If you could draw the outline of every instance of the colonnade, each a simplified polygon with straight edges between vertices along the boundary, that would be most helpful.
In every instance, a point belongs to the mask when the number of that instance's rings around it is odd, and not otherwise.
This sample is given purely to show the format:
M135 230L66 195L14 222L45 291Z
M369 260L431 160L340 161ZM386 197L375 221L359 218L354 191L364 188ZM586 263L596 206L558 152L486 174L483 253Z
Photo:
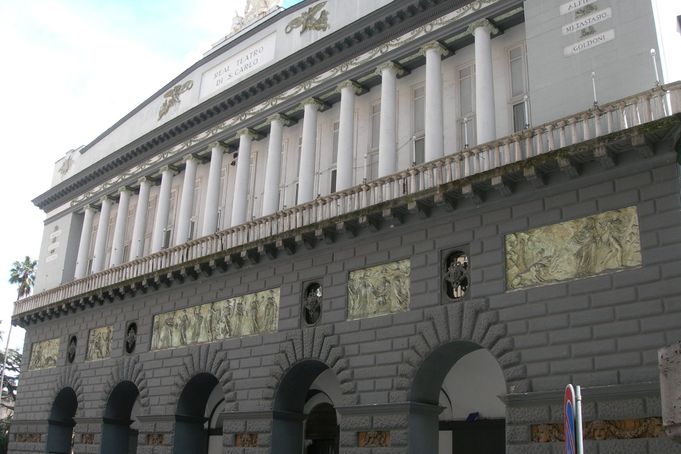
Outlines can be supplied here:
M109 218L114 201L109 196L100 200L100 220L95 239L91 272L100 272L107 266L114 266L143 256L151 180L143 177L139 182L139 193L134 220L129 257L124 257L124 245L129 203L132 193L128 187L119 191L117 214L113 230L113 241L109 264L105 264ZM498 32L489 21L484 19L471 24L469 30L475 40L477 143L483 143L496 138L491 44L491 35ZM444 156L442 83L441 58L448 52L439 42L431 42L422 47L420 52L425 58L425 160L430 161ZM397 77L404 72L398 64L389 61L379 66L375 71L381 78L380 125L378 159L378 176L382 177L397 172ZM350 79L337 86L340 97L336 190L340 191L353 186L354 133L356 126L354 120L356 98L361 92L361 87ZM318 113L323 104L311 97L302 103L302 141L300 158L297 203L306 203L314 199L314 166L316 153ZM283 128L292 124L291 120L281 114L275 114L268 119L270 130L263 191L262 215L267 216L279 210L279 193L282 158ZM232 194L231 227L247 222L251 151L252 141L261 138L255 131L248 129L238 130L239 141L234 190ZM210 145L210 165L204 203L201 236L217 231L223 155L227 150L220 142ZM184 158L185 168L174 245L182 244L189 239L198 159L190 154ZM172 182L175 171L171 166L162 168L150 248L151 253L162 250L169 222ZM95 206L90 205L84 208L83 226L78 249L75 279L86 276Z

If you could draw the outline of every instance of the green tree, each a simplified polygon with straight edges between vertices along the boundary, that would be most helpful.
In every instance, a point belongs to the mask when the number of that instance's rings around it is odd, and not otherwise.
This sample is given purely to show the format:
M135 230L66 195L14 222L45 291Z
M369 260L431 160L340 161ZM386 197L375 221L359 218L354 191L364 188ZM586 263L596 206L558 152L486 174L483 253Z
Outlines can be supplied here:
M10 277L9 282L13 284L17 284L17 299L30 295L32 289L35 281L35 276L37 261L33 260L28 256L25 256L25 258L22 262L18 261L14 262L10 271Z

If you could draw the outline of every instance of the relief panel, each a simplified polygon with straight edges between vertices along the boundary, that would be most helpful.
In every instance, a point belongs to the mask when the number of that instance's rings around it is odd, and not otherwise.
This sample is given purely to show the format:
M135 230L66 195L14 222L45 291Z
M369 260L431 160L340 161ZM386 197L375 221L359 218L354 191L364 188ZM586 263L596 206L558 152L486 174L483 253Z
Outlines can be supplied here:
M639 227L636 207L628 207L574 220L507 235L505 239L507 289L511 290L538 286L641 266L641 255Z
M394 262L350 272L348 282L348 320L356 319L406 311L409 309L410 291L410 261L406 260Z
M29 366L29 370L36 370L56 367L59 350L59 338L55 338L48 340L39 342L32 344Z
M110 358L111 354L111 344L113 328L112 326L106 326L93 329L89 331L86 357L86 361L95 361Z
M278 325L280 290L277 288L197 306L155 315L153 323L152 350L181 347L187 345L249 335L276 332Z

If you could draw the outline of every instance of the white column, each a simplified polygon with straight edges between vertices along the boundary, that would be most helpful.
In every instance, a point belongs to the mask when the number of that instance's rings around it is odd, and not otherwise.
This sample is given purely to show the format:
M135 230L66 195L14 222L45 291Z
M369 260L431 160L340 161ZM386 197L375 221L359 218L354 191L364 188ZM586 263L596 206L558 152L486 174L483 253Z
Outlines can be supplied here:
M320 102L312 98L303 102L304 116L303 121L301 150L301 154L299 159L298 196L297 204L309 202L314 198L314 187L316 148L317 120L317 111L322 106Z
M353 186L353 167L354 145L354 133L355 127L354 122L355 96L361 92L361 87L353 81L349 80L340 84L338 88L341 93L338 138L337 174L336 181L336 188L338 191L346 189Z
M265 176L265 183L263 199L263 217L278 211L279 205L279 191L281 168L281 160L283 133L283 126L290 124L290 120L279 114L269 117L270 124L270 128L267 158Z
M129 189L124 187L119 192L119 200L113 236L112 249L110 261L110 268L122 264L124 257L124 250L125 232L127 224L127 220L131 193Z
M167 166L162 169L162 175L160 188L157 203L154 226L152 237L151 253L159 252L162 249L165 232L167 228L170 204L170 200L172 184L172 180L174 172L170 167Z
M87 266L89 250L90 248L91 234L95 210L92 206L86 206L84 213L84 217L78 250L76 268L74 278L79 279L85 277L87 270Z
M397 75L401 70L398 65L392 62L388 62L378 67L377 72L381 74L381 105L380 116L378 177L382 177L396 172L397 168L396 127L396 79Z
M197 166L197 159L192 155L188 155L185 159L185 168L183 184L179 210L179 216L175 240L175 245L181 244L189 240L191 216L192 216Z
M142 257L144 249L144 242L146 230L150 188L150 182L146 177L139 180L140 185L132 234L130 255L129 259L132 260Z
M425 162L441 158L444 154L443 125L442 77L441 72L441 59L442 55L446 54L447 50L437 42L432 42L423 47L420 51L425 55L426 61L425 105Z
M250 171L251 143L255 135L251 130L243 129L238 132L240 137L233 200L231 222L231 226L236 226L246 222Z
M211 157L209 169L206 198L204 208L204 214L202 232L202 236L212 234L217 231L219 197L221 178L222 160L225 149L219 142L211 144Z
M491 43L491 34L495 34L499 32L488 20L482 19L470 25L468 30L473 33L475 41L475 56L476 112L477 143L482 144L490 141L496 139L494 95Z
M92 273L96 273L104 269L106 254L106 250L108 233L109 221L112 203L111 199L107 197L103 197L101 200L102 206L100 212L100 216L95 241L95 245L92 269Z

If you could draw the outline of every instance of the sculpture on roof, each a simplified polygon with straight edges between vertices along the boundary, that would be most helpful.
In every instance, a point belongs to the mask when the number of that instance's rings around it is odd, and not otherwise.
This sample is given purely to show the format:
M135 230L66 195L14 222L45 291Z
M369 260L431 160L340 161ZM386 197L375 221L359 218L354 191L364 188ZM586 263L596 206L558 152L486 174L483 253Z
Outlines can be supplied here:
M247 1L244 11L244 15L242 16L237 12L235 12L235 16L232 21L232 32L237 33L250 23L263 17L274 7L280 5L281 0L247 0Z

